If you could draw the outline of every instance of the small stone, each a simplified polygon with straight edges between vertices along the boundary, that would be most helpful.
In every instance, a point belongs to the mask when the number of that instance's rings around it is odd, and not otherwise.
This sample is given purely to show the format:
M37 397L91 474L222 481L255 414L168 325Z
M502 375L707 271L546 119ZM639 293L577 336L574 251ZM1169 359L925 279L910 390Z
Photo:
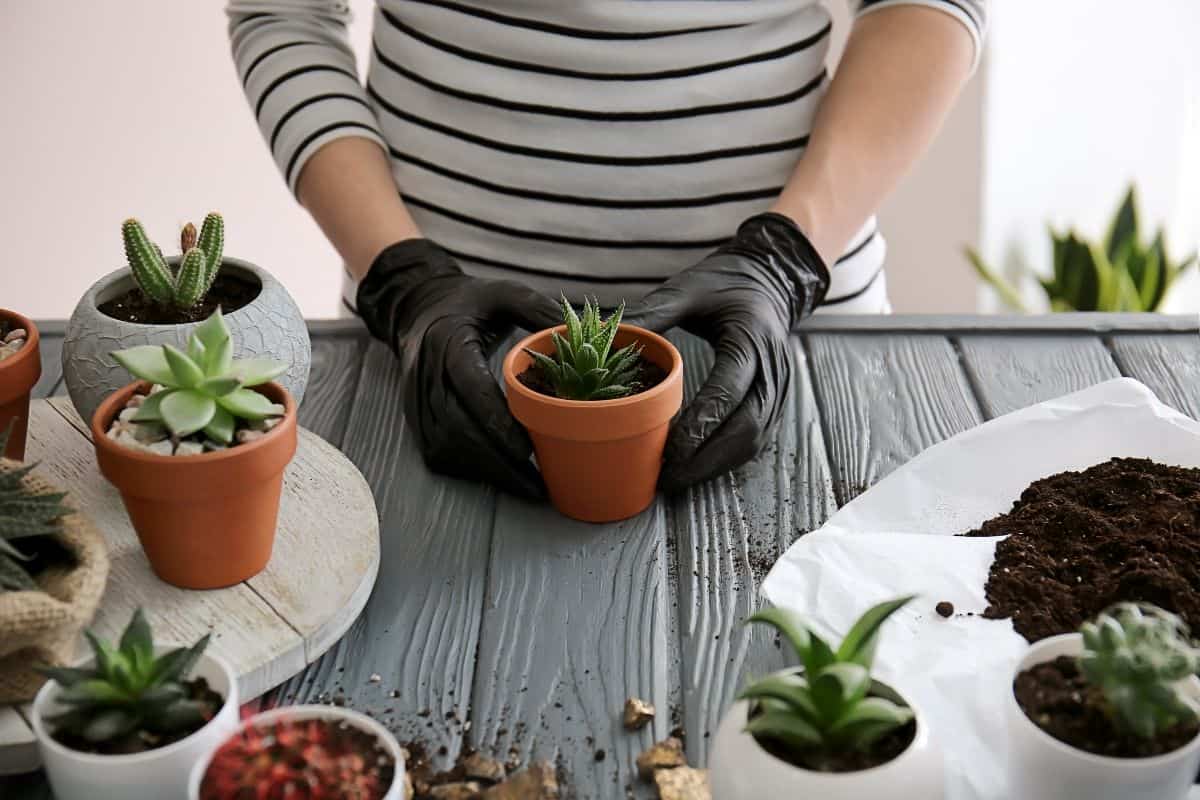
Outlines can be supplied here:
M374 673L369 676L369 683L380 683L382 679L378 673Z
M282 422L283 418L281 417L273 417L263 420L265 430L271 430L277 426Z
M681 740L672 736L651 746L637 757L636 762L639 776L644 780L648 781L652 779L656 771L662 769L670 769L686 765L686 760L683 753Z
M435 800L476 800L480 797L481 787L476 781L448 783L430 788L429 796Z
M145 445L139 441L127 427L122 427L113 438L116 443L125 447L136 450L145 450Z
M173 455L173 446L169 439L143 445L146 451L159 455L164 455L169 456Z
M126 401L125 408L128 409L135 409L140 407L145 401L145 395L135 393Z
M218 451L228 449L227 445L222 444L214 441L206 439L203 443L204 450L207 452Z
M254 441L260 438L264 435L261 431L257 431L250 429L241 429L236 432L235 437L235 441L239 444L246 444Z
M153 444L164 441L171 445L168 432L165 427L157 423L142 423L126 422L127 426L134 437L140 442L144 444Z
M941 601L936 604L935 609L936 613L944 618L948 618L954 614L955 608L951 602L947 601Z
M503 782L485 790L481 800L558 800L559 792L554 768L549 762L537 762Z
M660 800L711 800L707 771L684 766L677 768L666 770L660 770L655 773L654 778L658 791Z
M0 346L0 361L15 355L19 348L19 346L14 344L4 344Z
M498 760L480 752L475 752L465 758L461 763L464 775L469 778L483 780L491 783L495 783L504 780L506 773L504 765Z
M118 415L118 419L122 421L131 421L133 416L138 412L138 409L133 407L125 407Z
M654 706L639 698L629 697L625 703L623 715L623 724L626 730L631 731L641 729L655 717L655 710Z
M181 441L175 446L174 455L179 456L190 456L203 454L205 450L203 443L192 441Z
M594 752L594 760L597 762L601 762L605 761L606 757L606 750L603 749L599 749Z
M3 339L4 344L11 344L19 340L23 343L24 340L28 338L27 331L22 328L14 328L5 335Z
M156 383L151 386L149 393L152 395L164 390L165 386Z

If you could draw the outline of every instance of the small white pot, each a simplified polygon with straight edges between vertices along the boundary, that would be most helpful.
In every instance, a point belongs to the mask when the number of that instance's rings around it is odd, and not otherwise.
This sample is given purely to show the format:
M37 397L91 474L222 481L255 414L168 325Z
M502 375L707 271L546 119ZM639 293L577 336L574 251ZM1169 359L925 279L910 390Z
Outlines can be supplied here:
M768 798L811 798L815 800L863 800L867 798L887 798L891 800L940 800L945 796L942 754L931 734L926 718L918 707L885 685L876 683L878 687L895 694L913 710L916 716L916 734L908 748L892 761L866 770L842 773L824 773L803 769L776 758L760 747L752 735L745 732L749 704L746 700L734 703L721 721L709 757L709 782L713 800L764 800Z
M1090 754L1055 739L1031 721L1017 703L1010 681L1006 691L1006 716L1009 744L1009 788L1007 796L1024 800L1183 800L1195 780L1200 762L1200 735L1181 748L1159 756L1143 758L1120 758ZM1036 664L1052 660L1062 655L1075 656L1083 652L1082 638L1078 632L1043 639L1032 646L1014 670L1013 676ZM1200 700L1200 680L1193 676L1186 681L1186 690Z
M62 745L51 737L44 719L62 709L56 698L62 689L56 681L47 682L34 699L32 714L32 723L44 767L57 800L182 800L186 797L187 781L193 765L237 727L239 707L235 674L223 660L205 652L188 678L204 678L212 689L226 698L221 709L206 725L186 738L166 746L142 753L123 755L101 755L79 752ZM159 644L155 653L161 653L174 648ZM89 666L93 660L89 658L78 666Z
M359 712L334 706L316 705L298 705L278 708L259 713L245 720L235 731L239 734L246 729L270 725L283 720L296 721L315 719L343 721L374 736L394 760L395 768L392 784L384 795L382 800L406 800L404 793L405 761L400 747L394 736L378 722ZM191 800L199 800L200 784L217 749L233 736L233 731L212 745L207 753L195 764L188 781L187 797Z

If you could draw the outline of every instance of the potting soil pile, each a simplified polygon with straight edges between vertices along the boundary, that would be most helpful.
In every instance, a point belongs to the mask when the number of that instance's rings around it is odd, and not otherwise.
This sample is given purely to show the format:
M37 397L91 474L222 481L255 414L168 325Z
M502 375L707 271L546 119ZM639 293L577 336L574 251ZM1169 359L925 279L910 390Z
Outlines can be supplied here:
M762 590L770 602L798 611L829 637L843 634L866 607L888 598L915 592L920 597L896 614L884 627L876 662L877 676L903 692L925 716L946 758L948 800L998 800L1009 797L1005 783L1007 744L1003 710L1011 695L1012 670L1032 639L1073 629L1079 620L1117 599L1146 599L1178 611L1200 628L1197 612L1194 508L1200 495L1200 424L1159 402L1146 387L1131 379L1117 379L998 418L929 448L834 514L824 526L794 543L768 575ZM946 618L934 606L949 602L955 610Z

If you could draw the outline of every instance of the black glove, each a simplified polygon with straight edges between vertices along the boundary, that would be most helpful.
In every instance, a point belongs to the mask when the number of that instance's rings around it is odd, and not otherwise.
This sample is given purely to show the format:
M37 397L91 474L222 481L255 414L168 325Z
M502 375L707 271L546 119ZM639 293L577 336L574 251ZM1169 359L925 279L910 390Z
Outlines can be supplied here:
M540 476L530 460L532 446L525 431L511 416L504 396L489 367L488 358L514 325L537 331L562 321L558 304L520 283L468 277L445 251L429 240L412 238L387 247L376 259L357 290L357 309L372 334L390 345L401 361L405 378L406 419L418 437L419 447L429 468L444 474L485 481L527 498L541 498L546 493Z
M660 332L675 326L706 339L715 348L715 362L707 380L673 425L668 440L660 485L665 491L675 491L733 469L754 457L763 449L784 407L792 369L787 340L796 323L813 312L825 296L830 280L827 266L795 223L780 214L762 213L744 222L730 241L696 265L675 275L629 310L626 320Z

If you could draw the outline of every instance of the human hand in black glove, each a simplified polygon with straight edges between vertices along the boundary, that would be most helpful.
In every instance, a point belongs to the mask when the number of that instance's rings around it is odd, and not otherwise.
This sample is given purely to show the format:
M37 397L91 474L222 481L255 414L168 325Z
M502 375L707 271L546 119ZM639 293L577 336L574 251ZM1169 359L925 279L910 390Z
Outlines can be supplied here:
M626 312L626 320L660 332L675 326L706 339L715 349L715 362L706 382L675 422L668 438L659 485L666 491L675 491L733 469L754 457L764 447L783 410L792 370L787 341L792 328L821 303L829 284L828 268L793 220L778 214L765 212L744 222L730 241L692 267L677 274Z
M510 492L533 499L545 496L541 478L530 460L532 448L526 432L511 416L504 396L487 363L498 344L516 325L534 332L560 323L562 314L558 304L520 283L468 277L447 253L428 239L409 239L390 246L377 257L357 290L357 310L374 336L388 343L401 360L405 378L405 415L416 435L426 463L432 470L457 477L486 481Z

